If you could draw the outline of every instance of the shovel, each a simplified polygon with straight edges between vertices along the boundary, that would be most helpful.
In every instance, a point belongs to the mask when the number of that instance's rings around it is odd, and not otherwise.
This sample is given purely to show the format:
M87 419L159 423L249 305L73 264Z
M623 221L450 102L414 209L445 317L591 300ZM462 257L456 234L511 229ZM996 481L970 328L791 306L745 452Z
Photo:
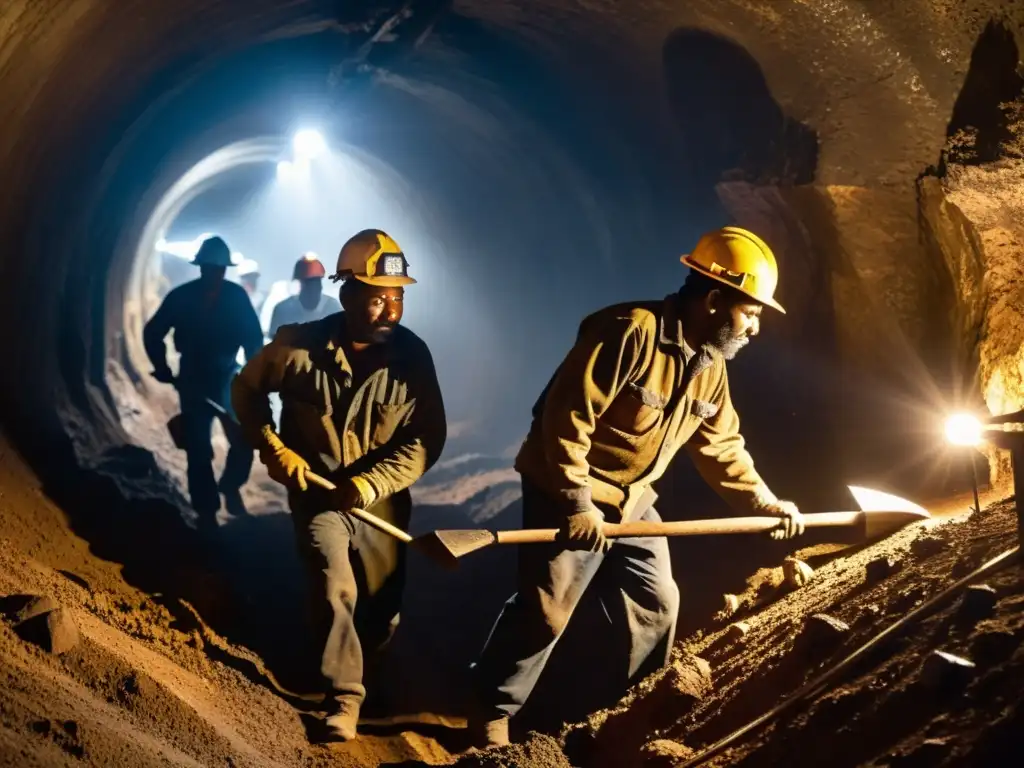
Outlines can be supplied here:
M835 529L844 541L853 538L864 542L886 536L909 524L930 518L928 511L897 497L851 486L851 490L860 505L874 508L855 511L816 513L802 515L807 529ZM440 530L418 537L412 542L419 548L432 553L434 560L446 558L453 564L470 553L495 545L550 543L558 541L559 529L536 529L501 531L468 529L464 530ZM780 521L776 517L755 516L751 517L661 522L604 523L603 532L608 539L659 536L694 536L762 533L777 529Z

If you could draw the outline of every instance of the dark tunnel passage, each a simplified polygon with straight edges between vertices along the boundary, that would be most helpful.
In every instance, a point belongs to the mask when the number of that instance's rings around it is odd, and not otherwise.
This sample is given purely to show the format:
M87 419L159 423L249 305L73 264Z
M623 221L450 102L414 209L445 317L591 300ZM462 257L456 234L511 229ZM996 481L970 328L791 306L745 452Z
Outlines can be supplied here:
M610 303L671 294L686 277L679 259L707 229L733 223L759 232L778 254L785 316L766 322L761 338L731 366L731 387L758 467L776 492L808 511L847 508L853 483L925 500L965 489L962 468L934 452L936 423L964 389L994 409L1024 404L1020 371L994 358L1013 323L988 313L1002 288L975 295L970 278L984 271L993 228L1015 229L982 188L971 207L928 184L948 176L947 136L973 126L980 138L956 163L981 165L1009 157L1015 129L998 105L1021 96L1016 61L1024 15L987 0L888 3L709 0L687 3L474 2L182 1L172 9L75 1L10 2L0 9L0 165L9 190L0 209L0 425L96 556L124 566L126 581L165 600L182 624L190 619L174 598L188 601L217 632L259 654L287 686L301 596L284 497L261 475L261 513L223 525L235 543L221 550L196 535L182 488L181 463L162 427L177 406L172 393L154 380L140 346L142 325L155 309L152 279L156 213L194 235L271 195L277 157L299 127L319 126L337 159L337 182L314 225L325 263L358 228L382 226L395 234L424 278L408 292L407 322L432 346L452 428L437 482L457 485L460 473L506 470L529 425L530 408L588 313ZM425 638L417 651L441 656L435 674L457 674L478 649L511 584L510 554L483 555L455 577L414 559L403 629ZM674 551L679 582L694 584L687 631L715 608L740 566L780 559L783 548L756 544L747 553L716 542ZM515 493L502 486L419 506L413 528L519 523ZM683 458L659 486L664 517L726 515L724 506ZM245 255L289 266L304 251L260 253L257 239ZM190 209L159 208L201 175L176 201L199 195ZM289 243L303 240L301 202L295 206Z

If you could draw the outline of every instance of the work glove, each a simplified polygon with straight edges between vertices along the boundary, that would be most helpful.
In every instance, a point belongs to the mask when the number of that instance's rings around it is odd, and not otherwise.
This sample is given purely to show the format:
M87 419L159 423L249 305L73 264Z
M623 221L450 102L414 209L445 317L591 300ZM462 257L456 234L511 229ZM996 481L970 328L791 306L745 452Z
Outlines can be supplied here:
M305 474L310 468L309 464L299 455L287 447L273 431L270 427L266 426L263 430L264 445L260 452L261 460L267 468L269 477L287 487L296 487L303 491L307 490L307 482Z
M152 372L152 376L156 381L167 384L172 384L174 381L174 377L170 368L161 368Z
M566 520L559 532L559 539L569 550L583 550L602 553L607 552L612 543L602 534L603 518L595 508L571 515Z
M777 500L773 502L762 504L757 511L767 516L778 517L781 521L779 527L771 531L771 538L775 540L790 539L803 534L805 526L803 515L792 501Z
M354 508L365 509L371 506L377 498L375 490L363 478L353 478L339 483L338 487L333 493L333 499L337 509L344 512Z

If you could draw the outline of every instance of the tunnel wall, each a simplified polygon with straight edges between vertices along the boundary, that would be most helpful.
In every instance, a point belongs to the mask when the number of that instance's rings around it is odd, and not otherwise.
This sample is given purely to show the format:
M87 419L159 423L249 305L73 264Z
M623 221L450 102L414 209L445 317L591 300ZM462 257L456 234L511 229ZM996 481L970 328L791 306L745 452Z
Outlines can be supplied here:
M741 213L724 209L712 188L696 189L685 183L701 150L679 132L678 110L666 96L665 47L679 30L702 30L730 39L756 63L784 121L756 164L779 169L781 186L807 183L808 165L793 162L787 141L811 128L818 139L813 182L821 188L856 187L909 199L916 196L915 179L941 152L954 101L969 67L971 50L990 19L997 18L1015 35L1021 28L1020 12L986 0L957 3L923 0L895 4L703 1L677 8L639 2L615 13L583 12L574 4L461 3L412 56L394 59L398 80L376 79L385 86L429 80L414 68L433 71L452 95L473 79L450 73L487 53L464 46L457 25L474 25L521 46L524 58L538 61L531 78L553 67L582 93L569 109L550 100L530 118L561 142L573 142L556 128L570 112L577 117L565 131L584 135L585 163L595 163L582 178L598 192L585 221L584 251L672 252L703 226ZM190 2L156 12L134 13L90 0L7 4L0 13L4 121L0 126L0 161L13 193L0 212L3 349L16 364L0 372L0 408L5 426L19 433L26 448L65 434L72 411L76 438L100 445L119 438L103 379L125 268L110 268L143 201L165 180L160 163L141 170L134 181L118 175L126 142L149 106L175 94L187 76L205 73L212 62L264 39L309 33L330 26L334 2ZM339 56L349 55L389 4L351 5L356 22L335 28ZM567 309L545 355L552 357L571 336L576 308ZM508 63L493 59L474 76L500 91L493 74ZM628 220L615 234L594 228L594 220ZM183 163L203 155L200 143L181 149ZM565 236L558 249L580 251L579 236ZM594 305L614 297L614 270L606 294L590 297ZM741 174L742 180L762 184L773 179ZM506 102L513 112L520 108L513 89ZM527 285L532 275L524 268L516 279ZM523 246L536 251L540 231ZM532 188L544 175L521 181ZM571 281L571 267L555 279ZM434 175L421 165L421 179ZM510 152L525 151L512 140Z

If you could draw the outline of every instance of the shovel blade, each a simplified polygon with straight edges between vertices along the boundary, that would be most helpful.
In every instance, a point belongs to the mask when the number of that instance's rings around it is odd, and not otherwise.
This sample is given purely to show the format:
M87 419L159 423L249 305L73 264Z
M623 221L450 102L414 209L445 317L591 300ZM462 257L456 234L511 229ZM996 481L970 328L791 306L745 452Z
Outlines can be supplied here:
M885 537L911 524L925 520L930 519L930 513L923 508L913 509L885 510L864 511L860 514L864 539L870 540Z
M425 554L432 560L449 568L457 566L459 559L473 552L488 547L498 540L493 532L485 530L466 529L464 530L437 530L417 537L412 543L415 548Z
M904 498L877 490L864 487L851 485L847 487L861 510L867 512L882 512L901 511L921 513L926 517L930 516L926 509Z

